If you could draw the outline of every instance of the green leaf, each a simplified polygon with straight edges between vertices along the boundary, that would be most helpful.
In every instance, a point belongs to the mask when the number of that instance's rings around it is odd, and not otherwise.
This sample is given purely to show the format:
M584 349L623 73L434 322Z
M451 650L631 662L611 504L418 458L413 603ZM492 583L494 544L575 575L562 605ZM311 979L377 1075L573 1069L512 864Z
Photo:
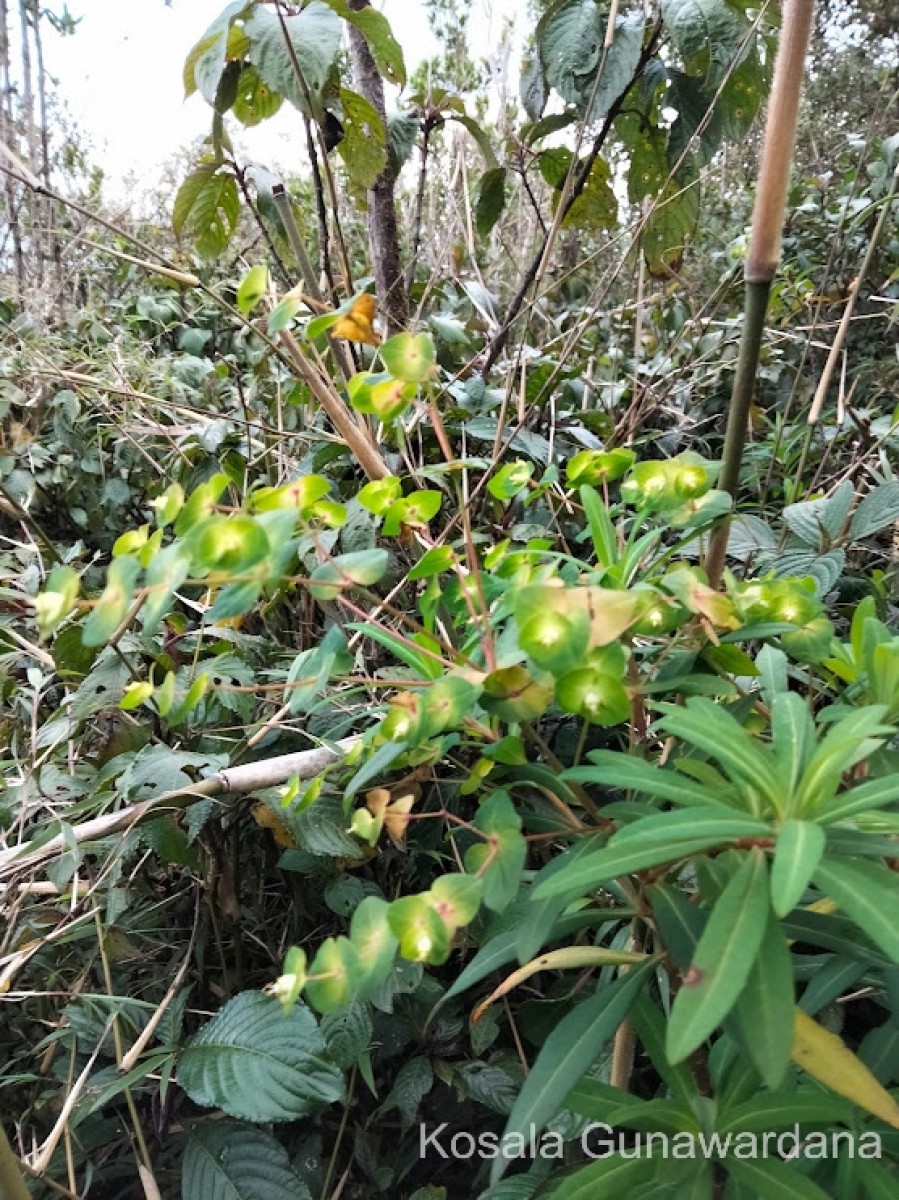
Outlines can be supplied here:
M563 1180L552 1194L552 1200L619 1200L623 1196L645 1194L641 1189L656 1176L658 1163L650 1156L634 1157L629 1154L626 1158L616 1155L600 1159Z
M502 214L506 201L506 168L499 166L488 169L482 176L478 182L475 209L475 220L477 231L481 237L487 237L494 227Z
M658 963L651 959L607 985L601 985L593 997L571 1010L551 1032L542 1047L517 1097L504 1132L504 1137L533 1130L539 1132L564 1106L565 1099L578 1080L585 1074L626 1016L630 1006ZM497 1182L507 1165L501 1157L494 1162L490 1181Z
M388 975L394 963L398 942L389 927L388 903L379 897L367 896L359 905L351 919L350 938L356 950L358 963L362 976L360 991L363 996L369 996Z
M793 795L814 752L816 744L816 733L814 723L806 700L797 693L785 692L774 697L771 706L772 747L777 761L782 790L788 797Z
M721 840L718 835L704 838L685 836L679 841L672 840L651 845L625 846L620 849L608 848L588 854L538 885L535 894L538 899L559 895L579 896L596 889L619 877L691 856L719 845Z
M592 89L595 72L600 60L605 30L604 23L595 0L565 0L552 6L538 24L534 35L547 83L559 93L565 101L582 105L586 103Z
M436 360L436 350L431 335L427 333L414 334L410 332L402 332L386 340L380 348L380 355L387 370L398 379L408 383L419 384L432 377ZM417 496L433 495L431 493L419 492L411 494L410 500Z
M243 25L249 44L248 57L266 85L275 92L283 96L308 116L315 117L321 113L323 92L340 47L341 25L337 14L321 0L315 0L297 14L283 17L284 27L276 14L257 5ZM295 61L302 73L303 83L298 78ZM290 45L285 38L285 28Z
M746 838L769 838L772 834L771 826L733 810L729 811L716 808L695 808L680 811L668 812L642 818L624 825L610 838L607 849L612 850L642 846L649 847L682 841L687 835L700 839L718 839L721 843Z
M409 159L421 129L421 117L415 112L401 112L388 113L387 123L388 153L390 168L396 176ZM365 11L375 11L370 9Z
M899 776L893 774L878 778L871 779L836 796L816 808L815 814L816 820L825 825L831 825L863 812L893 806L899 799Z
M72 567L56 565L50 573L45 585L35 601L38 619L38 626L41 636L49 636L73 609L77 602L80 585L79 577Z
M388 630L372 624L353 623L347 625L346 629L364 633L367 638L388 650L400 661L404 663L426 679L439 679L443 673L443 667L432 655L417 651L414 646L402 641Z
M368 782L387 770L393 761L403 754L407 748L404 743L389 741L382 745L363 764L355 774L345 788L344 793L344 799L349 800Z
M670 273L670 269L676 269L682 260L686 244L696 226L700 209L699 183L684 170L680 176L669 181L653 203L642 234L642 245L647 264L651 273L664 276Z
M747 23L726 0L662 0L662 15L665 26L688 68L701 70L710 83L717 84L731 65L747 32Z
M865 1200L894 1200L899 1181L895 1172L889 1170L881 1164L872 1160L866 1160L856 1163L856 1178L860 1179L864 1192Z
M289 326L297 314L304 305L304 301L301 291L294 292L292 291L285 294L268 315L267 331L270 336L276 334ZM338 314L327 314L327 318L319 318L319 320L328 319L332 325L337 322Z
M131 555L113 559L108 569L106 586L94 606L82 629L82 641L85 646L97 646L106 642L123 621L133 600L134 588L141 569L139 560Z
M521 819L507 793L503 791L495 791L483 802L473 823L486 837L486 841L474 843L465 854L465 870L480 876L484 883L483 904L495 911L501 911L509 905L518 893L527 852L527 845L521 833Z
M579 489L579 495L587 517L591 535L599 566L606 567L613 565L617 560L618 555L616 533L607 509L600 497L593 488L585 485Z
M230 28L233 19L247 7L247 0L234 0L218 16L191 50L185 63L183 75L186 99L198 89L205 100L211 107L215 103L221 77L225 67Z
M314 569L310 576L309 591L316 600L334 600L344 587L369 586L381 579L388 567L388 552L382 548L374 548L338 556Z
M800 1172L773 1158L739 1159L731 1155L726 1158L726 1168L730 1177L750 1189L752 1194L770 1200L827 1200L829 1195Z
M711 788L703 785L672 769L658 767L639 758L617 751L593 751L588 755L594 765L573 768L562 773L562 778L587 783L595 783L643 793L687 807L706 806L719 806L724 812L735 811Z
M666 1018L647 993L638 996L629 1013L629 1017L650 1060L672 1096L689 1109L693 1109L698 1096L696 1083L687 1064L672 1064L665 1049Z
M618 119L615 126L630 153L630 165L628 171L628 199L633 204L639 204L644 198L657 196L662 190L668 178L670 168L667 158L664 133L656 127L645 123L635 114L627 113Z
M500 968L518 960L519 928L513 928L497 935L484 945L456 978L441 1000L442 1003L474 986ZM613 911L591 910L586 912L560 917L554 926L548 941L559 940L581 930L598 924L603 915L611 919L614 915Z
M896 922L896 913L899 909L899 875L885 866L857 858L825 858L815 871L814 881L893 961L899 964L899 927Z
M344 1077L327 1056L325 1041L311 1012L300 1002L286 1015L277 1001L258 992L243 992L233 998L192 1038L181 1059L177 1080L194 1102L205 1107L217 1107L233 1117L259 1122L293 1121L344 1099Z
M624 16L619 16L616 22L613 41L605 57L600 76L586 120L595 122L603 119L617 100L628 88L634 79L642 51L645 22L643 13L631 13Z
M716 89L712 87L706 88L702 79L669 67L668 74L669 86L665 96L665 104L675 109L678 115L669 131L666 150L666 161L671 164L679 162L684 155L690 155L699 167L706 166L713 159L722 139L722 123L720 111L714 104Z
M592 165L584 187L568 209L563 222L564 227L592 230L613 229L618 223L618 201L611 185L611 169L604 159L597 157Z
M492 169L499 166L495 153L482 125L477 121L463 113L456 113L448 110L445 114L446 119L455 121L463 126L475 141L484 158L486 169Z
M338 15L358 29L367 42L378 70L389 82L400 88L406 87L406 72L402 48L395 38L387 18L373 7L367 7L357 11L351 8L346 0L324 0Z
M791 956L780 923L769 913L767 929L743 990L738 999L735 1013L743 1044L763 1081L772 1090L780 1086L789 1064L792 1041L792 1030L795 996Z
M259 264L251 269L244 277L238 288L236 299L238 310L246 317L252 310L267 293L269 288L269 272L266 266Z
M674 1063L683 1060L707 1038L733 1007L746 982L767 928L769 908L767 867L763 853L757 849L750 852L723 892L711 913L694 955L691 965L675 1000L669 1022L667 1040L669 1056Z
M680 888L664 884L654 884L646 891L652 905L653 917L666 949L679 969L685 973L693 957L707 920L707 912L690 901Z
M253 127L274 116L280 109L283 103L283 97L272 91L260 77L255 67L245 66L241 71L237 81L237 88L232 110L235 117L246 127ZM280 228L280 219L276 222Z
M800 1092L791 1089L772 1094L760 1093L743 1102L724 1108L717 1122L718 1131L722 1134L757 1133L800 1125L824 1126L837 1122L852 1123L852 1107L847 1101L817 1087L814 1091ZM787 1025L792 1036L792 1013Z
M860 540L892 525L899 519L899 483L894 479L881 484L866 495L857 508L852 520L849 532L849 540Z
M729 713L713 702L703 697L691 697L683 708L665 704L665 715L661 725L664 730L703 751L719 762L731 779L747 788L760 792L776 807L780 799L781 789L772 755Z
M182 1200L282 1200L289 1196L293 1200L311 1200L309 1190L292 1169L287 1152L276 1139L264 1131L227 1121L201 1121L192 1126L184 1153L180 1193Z
M306 710L310 703L324 688L335 670L335 664L346 655L348 667L352 662L352 657L347 655L347 645L345 636L339 626L335 625L330 628L318 646L303 652L295 658L289 670L285 684L286 697L291 713L295 714Z
M780 827L771 872L771 895L774 912L780 917L784 917L798 905L824 853L826 837L824 829L819 825L804 821L788 820Z
M428 550L408 573L407 577L409 581L431 578L450 569L456 561L456 555L452 548L446 545L437 545Z
M387 164L387 134L380 116L371 103L358 93L341 87L340 95L343 114L344 136L338 146L338 152L343 160L350 180L357 187L365 189L372 188Z
M202 165L186 177L178 191L173 206L173 230L179 238L187 231L194 238L198 252L205 258L215 258L225 249L237 226L240 208L237 184L229 169L220 172L221 164L214 162Z
M423 1099L432 1089L434 1082L434 1074L429 1059L420 1056L406 1060L398 1071L391 1089L382 1107L382 1111L398 1110L401 1116L403 1131L407 1130L413 1123Z
M885 707L878 705L852 709L846 716L834 723L820 742L803 775L794 800L795 812L817 811L818 806L830 799L839 788L844 773L870 755L894 731L893 727L884 723Z
M522 105L529 119L533 122L538 121L545 109L548 90L541 63L538 58L532 58L523 63L520 76L519 93Z

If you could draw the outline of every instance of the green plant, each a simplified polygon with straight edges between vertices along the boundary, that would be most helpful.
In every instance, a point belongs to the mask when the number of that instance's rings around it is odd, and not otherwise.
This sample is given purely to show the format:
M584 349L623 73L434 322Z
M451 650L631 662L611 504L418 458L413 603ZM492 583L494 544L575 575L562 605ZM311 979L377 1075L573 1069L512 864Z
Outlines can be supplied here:
M662 4L658 20L582 0L541 5L523 81L527 120L478 91L462 100L426 77L360 148L357 97L378 92L353 30L389 84L403 60L378 12L335 2L231 4L189 56L186 75L213 107L211 155L190 167L177 204L178 247L166 212L138 228L74 200L71 213L94 226L89 267L65 248L74 281L67 316L38 324L12 300L3 302L0 595L0 907L0 1110L13 1147L3 1169L40 1199L60 1193L217 1200L389 1195L407 1200L619 1197L632 1190L702 1197L889 1196L897 1176L896 718L894 515L891 316L897 247L887 222L895 146L875 126L818 164L836 131L801 128L783 255L761 344L741 494L719 587L704 570L712 531L733 512L718 461L741 328L739 282L756 154L750 122L764 95L774 45L770 12L720 0ZM403 274L415 318L397 334L382 279L369 283L370 185L411 158L418 140L417 178L396 182ZM307 132L308 177L280 182L235 155L225 121L260 121L287 99ZM851 292L837 415L807 434L803 413ZM438 5L456 55L467 10ZM350 88L342 35L353 36L357 70ZM215 258L226 244L248 249L237 266ZM457 53L455 84L468 85L468 59ZM849 99L834 125L857 128ZM345 170L333 167L343 117ZM889 73L871 58L869 89Z

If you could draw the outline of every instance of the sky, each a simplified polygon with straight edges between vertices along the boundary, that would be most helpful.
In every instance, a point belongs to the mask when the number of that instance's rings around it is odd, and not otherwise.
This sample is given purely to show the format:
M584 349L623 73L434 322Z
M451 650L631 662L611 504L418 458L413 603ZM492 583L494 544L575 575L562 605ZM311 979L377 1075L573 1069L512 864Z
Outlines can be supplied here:
M89 139L93 160L104 168L110 189L115 192L146 179L151 185L160 167L178 148L209 132L211 112L199 96L183 99L182 65L189 50L225 6L224 0L143 0L67 0L70 14L81 21L74 36L60 37L48 27L44 35L48 70L56 78L72 119ZM383 10L403 48L408 70L437 49L420 0L374 0L374 6ZM256 160L276 168L289 169L300 118L293 112L282 111L273 121L242 136L241 144ZM472 27L476 53L487 54L499 30L502 16L524 6L514 0L473 0Z

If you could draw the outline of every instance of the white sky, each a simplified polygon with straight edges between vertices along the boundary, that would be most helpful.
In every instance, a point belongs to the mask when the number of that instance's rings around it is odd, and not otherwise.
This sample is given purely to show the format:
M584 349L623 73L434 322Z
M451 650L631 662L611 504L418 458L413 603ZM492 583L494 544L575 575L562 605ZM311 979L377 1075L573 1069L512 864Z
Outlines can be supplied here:
M227 0L172 0L170 7L162 0L68 0L70 14L81 21L74 36L61 38L48 26L45 30L47 64L74 119L93 147L93 158L104 168L112 191L118 191L129 174L152 185L158 169L179 147L210 131L211 111L199 96L183 100L182 65L189 50L224 7ZM386 14L404 51L408 71L436 50L421 0L373 0ZM294 158L293 142L300 128L298 115L286 106L274 121L243 134L239 142L255 159L277 168L291 168ZM488 54L499 32L501 14L519 12L525 6L515 0L474 0L472 25L477 54Z

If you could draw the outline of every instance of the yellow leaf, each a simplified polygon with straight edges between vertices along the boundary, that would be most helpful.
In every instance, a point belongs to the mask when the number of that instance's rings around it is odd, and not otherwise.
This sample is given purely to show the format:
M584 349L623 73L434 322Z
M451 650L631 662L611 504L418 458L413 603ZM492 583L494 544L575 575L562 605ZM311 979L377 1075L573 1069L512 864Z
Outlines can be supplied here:
M380 345L380 339L373 327L372 323L376 313L376 298L368 293L362 293L347 312L339 317L330 330L332 337L348 340L374 346Z
M630 965L642 962L646 956L642 953L591 946L573 946L550 951L539 956L512 973L473 1011L471 1019L472 1025L480 1020L490 1006L535 973L548 969L559 970L612 965Z
M838 1036L824 1029L798 1007L795 1014L793 1043L791 1053L791 1059L808 1074L832 1090L899 1130L899 1106L869 1070Z
M296 849L296 843L284 821L270 808L266 804L260 803L253 807L252 813L257 825L270 831L277 845L286 849Z
M409 821L409 817L416 800L416 795L411 793L400 796L392 802L386 810L384 816L384 826L390 839L398 848L402 847L404 837Z

